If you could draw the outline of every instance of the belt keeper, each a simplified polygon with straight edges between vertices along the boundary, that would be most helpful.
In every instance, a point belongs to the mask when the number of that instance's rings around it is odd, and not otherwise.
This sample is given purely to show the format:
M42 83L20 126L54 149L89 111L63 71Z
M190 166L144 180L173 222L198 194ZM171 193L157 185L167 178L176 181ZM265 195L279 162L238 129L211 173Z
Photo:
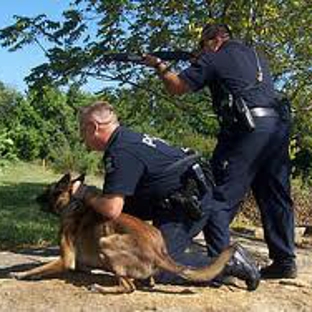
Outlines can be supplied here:
M255 108L250 108L251 115L254 117L279 117L279 115L277 111L273 108L265 107L253 107Z

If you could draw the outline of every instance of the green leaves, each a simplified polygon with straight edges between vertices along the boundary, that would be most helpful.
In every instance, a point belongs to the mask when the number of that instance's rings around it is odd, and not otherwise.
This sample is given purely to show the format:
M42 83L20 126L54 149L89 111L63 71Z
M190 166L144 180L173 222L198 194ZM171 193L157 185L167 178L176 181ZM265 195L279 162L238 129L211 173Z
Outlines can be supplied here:
M236 37L252 43L268 57L278 89L285 91L292 100L293 106L297 111L295 129L297 137L312 136L309 126L310 119L305 119L306 112L302 108L310 105L312 69L312 7L307 0L256 0L250 1L240 0L234 1L222 0L189 0L185 1L171 0L117 0L113 1L93 0L75 0L58 20L51 20L45 13L34 17L16 16L14 24L0 30L0 44L12 51L23 48L30 44L38 45L47 58L46 62L35 67L26 79L30 87L37 91L43 91L46 86L75 84L81 85L90 79L97 79L103 82L103 89L108 88L105 82L111 78L121 81L120 87L128 87L122 90L115 90L112 96L127 120L141 129L154 131L174 141L182 140L188 133L206 135L214 135L216 129L215 120L209 117L209 96L200 94L180 99L180 101L189 103L188 114L174 107L173 100L164 94L159 82L151 79L149 71L130 64L114 66L104 66L101 62L104 52L143 52L170 49L178 49L192 50L196 48L201 27L208 22L228 23ZM305 140L298 140L301 149L310 153L309 142ZM150 88L159 95L155 96L151 95ZM173 64L173 68L180 69L180 65Z
M264 50L270 58L271 64L276 77L286 88L300 81L301 88L309 83L307 74L311 72L311 33L311 7L306 0L285 0L279 1L271 0L263 1L257 0L248 2L244 0L232 1L206 1L190 0L186 1L166 0L146 0L142 1L128 0L109 1L91 0L74 1L68 9L63 12L62 18L58 21L50 20L44 13L33 18L16 16L16 23L0 30L0 43L14 52L28 44L38 44L48 57L48 63L43 66L38 66L27 79L28 83L38 86L43 85L37 82L42 79L45 84L54 81L60 84L67 84L70 80L81 79L82 74L86 80L89 76L101 78L97 60L101 57L101 53L109 51L150 51L161 49L178 48L192 50L196 45L198 31L202 25L209 21L228 23L237 37L253 42ZM117 70L128 72L130 66L125 66ZM138 70L133 67L132 72Z
M14 151L14 142L10 136L10 133L7 131L3 131L3 129L0 133L0 160L1 158L0 166L1 168L1 162L4 160L14 160L16 159L16 155Z

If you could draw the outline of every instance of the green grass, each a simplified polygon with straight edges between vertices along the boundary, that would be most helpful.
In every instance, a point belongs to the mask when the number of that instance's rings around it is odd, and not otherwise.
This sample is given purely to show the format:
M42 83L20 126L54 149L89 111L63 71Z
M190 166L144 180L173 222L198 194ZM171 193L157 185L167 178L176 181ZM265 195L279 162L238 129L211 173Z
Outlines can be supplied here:
M15 249L25 247L40 247L57 244L58 240L58 229L59 225L58 218L50 214L45 213L41 211L35 200L36 196L41 193L48 184L57 180L61 177L61 174L57 174L50 170L45 169L39 165L27 163L16 163L0 170L0 250L9 249ZM293 193L295 204L296 219L299 224L311 223L312 208L311 207L311 187L308 194L306 189L294 181L293 186ZM255 207L246 207L243 213L239 214L232 226L253 225L254 220L259 219L259 210ZM87 176L87 183L101 188L104 180L100 177ZM254 218L256 214L258 218ZM249 206L255 206L250 204Z
M36 196L42 192L46 185L59 179L61 175L45 169L40 165L25 163L15 163L0 172L0 249L13 249L25 247L39 247L57 244L58 236L58 218L52 215L42 212L35 200ZM101 186L101 179L89 178L89 184Z

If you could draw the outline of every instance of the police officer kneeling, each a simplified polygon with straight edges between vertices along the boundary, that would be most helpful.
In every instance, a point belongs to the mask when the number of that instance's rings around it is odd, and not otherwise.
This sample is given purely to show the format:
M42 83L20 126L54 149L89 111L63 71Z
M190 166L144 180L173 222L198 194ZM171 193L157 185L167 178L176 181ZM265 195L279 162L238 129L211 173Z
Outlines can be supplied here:
M207 227L217 229L222 228L225 224L220 224L227 214L225 207L216 209L209 204L211 196L211 188L203 177L203 173L195 157L186 153L181 149L170 146L164 141L145 134L137 133L119 124L117 117L112 107L107 102L97 102L92 105L83 109L81 113L80 124L82 136L87 147L93 150L104 152L105 173L105 183L103 189L103 196L98 200L102 202L95 207L101 207L98 212L106 218L116 218L123 211L140 218L152 220L154 225L160 229L166 242L170 254L178 263L195 266L206 265L209 257L198 252L194 254L185 252L190 245L194 236ZM244 249L239 244L234 255L224 271L223 276L231 275L245 280L249 290L255 290L258 286L260 277L257 267ZM206 237L207 249L215 247L219 239L218 235ZM173 277L166 275L158 278L163 282L168 282ZM219 231L211 231L217 234Z

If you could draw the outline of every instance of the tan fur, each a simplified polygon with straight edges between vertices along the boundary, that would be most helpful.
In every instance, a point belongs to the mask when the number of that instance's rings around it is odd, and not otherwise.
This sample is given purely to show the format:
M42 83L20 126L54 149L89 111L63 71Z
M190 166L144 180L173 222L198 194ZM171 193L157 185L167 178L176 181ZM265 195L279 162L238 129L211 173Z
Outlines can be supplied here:
M171 272L191 281L208 281L220 274L236 248L232 246L227 249L211 264L199 269L185 267L176 263L168 254L165 243L160 231L151 225L127 214L122 213L116 220L105 220L93 209L94 197L99 195L92 189L87 189L83 199L83 204L79 209L73 210L67 209L71 201L71 191L74 182L70 180L70 176L66 175L46 192L50 211L61 213L60 242L60 257L56 260L25 272L15 272L10 275L16 278L22 279L43 277L68 270L74 270L78 266L84 266L106 270L115 274L119 285L112 291L116 293L127 293L135 290L134 280L150 278L153 285L153 277L158 271L163 270ZM102 293L113 292L99 285L94 285L92 289Z

